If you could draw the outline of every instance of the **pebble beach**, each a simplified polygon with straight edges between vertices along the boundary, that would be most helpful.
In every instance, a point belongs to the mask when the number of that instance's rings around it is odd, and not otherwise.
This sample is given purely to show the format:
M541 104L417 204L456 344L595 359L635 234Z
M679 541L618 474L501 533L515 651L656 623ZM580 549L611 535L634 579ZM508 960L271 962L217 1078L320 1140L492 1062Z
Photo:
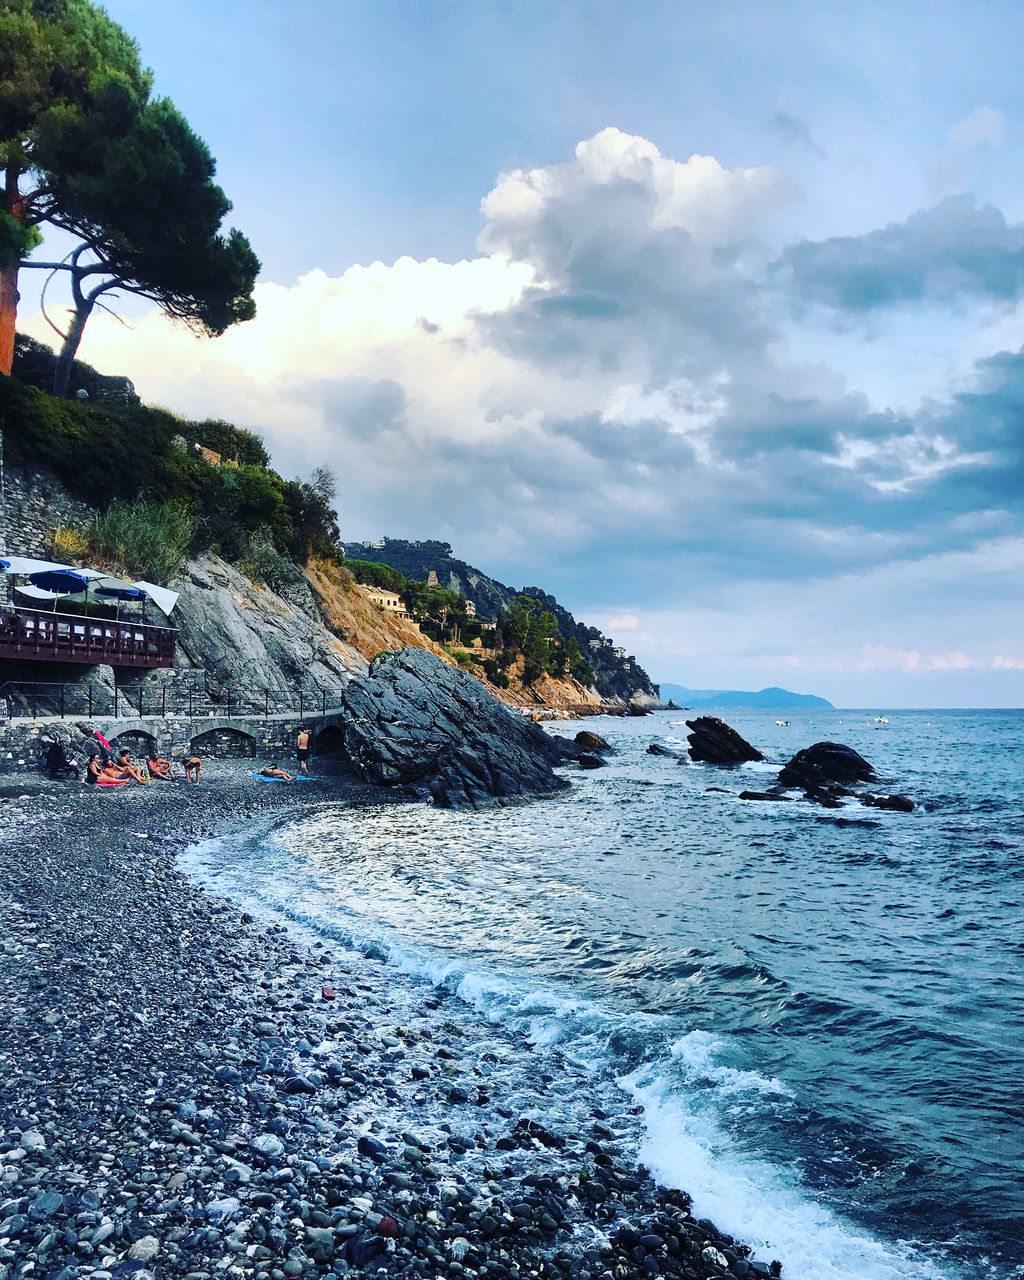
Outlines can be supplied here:
M610 1077L598 1080L554 1051L539 1057L514 1031L493 1025L443 989L359 954L308 941L200 890L175 866L178 851L270 813L321 801L382 804L392 793L343 777L318 778L302 788L255 785L239 762L211 762L197 788L178 781L104 794L77 784L17 781L0 788L0 1280L32 1276L63 1280L321 1276L642 1277L770 1276L780 1270L692 1214L685 1192L660 1188L634 1158L640 1139L638 1115Z

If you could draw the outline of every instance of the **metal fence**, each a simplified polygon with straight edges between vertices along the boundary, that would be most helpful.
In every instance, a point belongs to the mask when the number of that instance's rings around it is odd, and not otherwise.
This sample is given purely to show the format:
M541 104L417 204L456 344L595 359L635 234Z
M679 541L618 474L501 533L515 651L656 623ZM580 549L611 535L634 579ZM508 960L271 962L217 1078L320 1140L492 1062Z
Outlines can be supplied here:
M109 687L91 683L86 685L55 682L8 682L0 686L0 714L15 719L55 716L61 718L126 717L251 718L293 713L299 717L321 715L342 708L342 693L321 688L273 689L244 693L227 691L216 700L204 691L163 686L125 685Z

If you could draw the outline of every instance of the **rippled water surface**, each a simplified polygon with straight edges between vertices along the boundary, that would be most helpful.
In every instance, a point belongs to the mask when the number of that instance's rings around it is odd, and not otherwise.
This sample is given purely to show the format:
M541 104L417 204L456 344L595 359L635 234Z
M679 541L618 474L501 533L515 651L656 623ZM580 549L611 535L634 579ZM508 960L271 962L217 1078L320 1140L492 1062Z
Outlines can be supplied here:
M736 711L728 719L772 761L725 771L646 754L649 743L685 747L680 714L591 722L617 749L608 769L572 775L573 791L550 801L472 814L393 806L356 810L323 804L270 830L205 847L192 869L223 891L257 898L284 914L454 987L489 1015L525 1026L540 1050L554 1043L600 1070L611 1068L644 1108L648 1138L641 1157L662 1177L692 1192L699 1212L782 1259L791 1279L1024 1275L1024 1072L1024 888L1024 714L1013 712L894 712L882 727L864 713L789 714L790 727L775 726L775 713ZM761 787L795 750L821 738L848 742L920 805L913 814L738 801L739 790Z

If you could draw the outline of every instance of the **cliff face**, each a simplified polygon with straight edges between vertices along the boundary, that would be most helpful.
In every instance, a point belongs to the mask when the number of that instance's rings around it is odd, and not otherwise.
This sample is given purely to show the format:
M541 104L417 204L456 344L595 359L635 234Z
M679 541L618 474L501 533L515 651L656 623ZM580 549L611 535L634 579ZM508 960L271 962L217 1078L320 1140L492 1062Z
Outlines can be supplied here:
M531 597L552 613L563 638L575 637L582 653L595 667L596 702L604 699L653 707L664 706L657 689L647 674L633 659L618 652L612 642L597 629L581 623L554 597L536 586L525 586L517 591L453 556L450 544L435 540L413 541L385 538L375 543L342 542L347 557L389 564L410 578L425 580L431 571L436 573L440 584L458 592L475 605L478 617L492 620L521 594Z
M314 559L274 589L254 582L217 555L206 554L190 560L181 578L169 585L181 595L172 620L178 631L174 668L132 674L131 681L150 693L164 687L190 688L220 702L228 697L258 705L266 696L304 688L338 695L354 677L362 677L377 654L409 648L425 651L450 667L459 664L413 624L380 608L343 568ZM9 473L5 480L8 548L15 553L50 557L55 528L88 522L97 509L72 498L58 479L44 473ZM505 705L528 709L555 708L573 712L600 711L600 698L575 680L544 676L531 686L523 685L521 660L507 671L511 687L502 690L486 681L481 664L468 671ZM19 663L5 675L17 681L52 681L95 686L111 692L116 682L111 667L59 667L43 663ZM114 569L97 561L94 567Z
M292 581L275 591L255 584L223 560L210 554L190 561L184 579L171 585L181 594L174 618L179 630L176 669L200 672L207 691L216 698L231 693L257 701L264 692L285 691L303 687L337 692L367 670L367 661L356 647L343 640L326 624L318 597L312 586L297 570Z

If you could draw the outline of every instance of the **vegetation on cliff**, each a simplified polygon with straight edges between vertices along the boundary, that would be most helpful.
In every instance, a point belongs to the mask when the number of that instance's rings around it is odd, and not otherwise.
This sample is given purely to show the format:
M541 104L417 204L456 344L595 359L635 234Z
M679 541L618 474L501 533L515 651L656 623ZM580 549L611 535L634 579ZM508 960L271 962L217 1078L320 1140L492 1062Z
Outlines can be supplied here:
M636 697L657 697L657 688L635 659L619 650L597 628L581 623L553 596L534 585L517 591L453 556L451 544L437 540L410 541L386 538L374 543L343 542L349 565L373 561L374 584L385 586L382 574L390 570L414 581L425 580L433 570L441 588L453 590L474 604L478 623L505 627L497 660L489 659L488 677L501 687L504 653L523 654L528 649L527 669L530 677L543 670L557 677L574 674L582 683L595 688L601 697L629 701ZM403 593L397 585L386 588ZM543 620L547 614L554 623Z
M334 476L322 468L309 480L286 480L270 468L264 446L257 435L219 420L189 421L162 409L132 403L115 407L56 398L29 383L0 375L0 420L5 464L55 475L73 495L102 509L118 502L131 505L117 512L118 535L137 570L165 580L168 574L152 561L161 530L171 520L178 529L188 526L186 552L213 550L228 560L301 561L312 551L332 554L338 535ZM101 548L110 522L78 531ZM219 463L211 460L202 449L221 455ZM144 551L152 543L149 564Z

